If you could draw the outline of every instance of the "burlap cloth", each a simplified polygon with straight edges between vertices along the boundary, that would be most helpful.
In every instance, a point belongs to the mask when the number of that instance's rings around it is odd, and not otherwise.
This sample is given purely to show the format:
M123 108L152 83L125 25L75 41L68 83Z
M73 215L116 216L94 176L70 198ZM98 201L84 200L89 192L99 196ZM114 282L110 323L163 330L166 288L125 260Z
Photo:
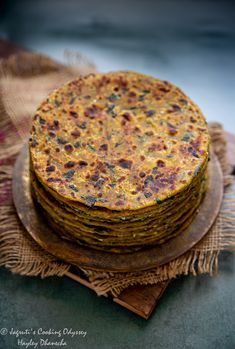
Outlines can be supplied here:
M95 70L94 65L76 55L70 55L69 60L74 64L65 66L59 64L42 55L27 53L20 53L0 62L0 265L9 269L14 273L25 275L46 277L54 275L64 276L71 266L49 254L36 244L27 233L17 217L13 203L11 190L12 172L15 159L23 144L27 141L31 118L37 106L50 90L54 89L64 82L82 74ZM215 123L209 125L214 150L218 157L223 171L225 188L223 203L220 213L213 227L201 241L188 252L167 264L144 272L127 273L97 272L81 269L92 284L98 295L110 293L116 296L125 288L136 283L145 284L151 284L176 277L178 275L190 273L194 275L205 273L213 275L217 272L218 256L220 251L235 248L235 192L225 155L226 145L222 125Z

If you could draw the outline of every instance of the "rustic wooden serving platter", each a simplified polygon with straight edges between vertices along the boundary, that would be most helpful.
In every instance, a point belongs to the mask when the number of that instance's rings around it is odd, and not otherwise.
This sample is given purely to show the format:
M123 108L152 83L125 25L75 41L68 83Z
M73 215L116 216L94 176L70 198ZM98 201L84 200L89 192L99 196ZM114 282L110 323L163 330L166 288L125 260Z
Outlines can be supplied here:
M145 270L165 264L183 254L198 242L208 231L211 227L220 209L223 193L223 178L219 163L215 155L211 153L211 160L209 163L209 182L207 192L198 212L190 226L179 235L160 245L152 246L136 252L116 254L109 252L104 252L79 245L75 242L67 240L62 238L47 224L45 219L36 206L32 198L29 177L29 164L27 147L24 147L17 159L13 175L13 197L17 212L24 226L33 239L44 249L56 257L76 266L94 270L124 272L132 272Z

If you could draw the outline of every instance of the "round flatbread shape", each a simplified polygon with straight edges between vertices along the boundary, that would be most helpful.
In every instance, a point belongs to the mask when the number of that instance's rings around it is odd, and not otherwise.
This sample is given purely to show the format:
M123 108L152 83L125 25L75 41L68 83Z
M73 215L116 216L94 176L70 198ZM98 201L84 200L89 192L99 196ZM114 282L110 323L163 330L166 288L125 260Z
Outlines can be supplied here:
M104 74L92 74L68 83L50 94L38 109L34 117L30 147L32 163L37 175L42 182L65 198L83 203L92 206L99 206L114 210L133 210L156 204L159 200L163 201L170 196L174 195L190 184L197 171L204 163L208 156L209 137L205 120L198 107L175 86L167 82L133 72L116 72Z
M91 74L67 83L49 94L39 107L34 116L29 144L30 154L32 186L35 198L46 214L48 220L52 226L78 242L96 248L118 252L132 249L138 249L146 245L163 242L179 233L189 225L197 211L206 189L206 173L209 154L209 146L210 140L206 121L199 108L177 87L171 83L131 71L119 71L115 72Z

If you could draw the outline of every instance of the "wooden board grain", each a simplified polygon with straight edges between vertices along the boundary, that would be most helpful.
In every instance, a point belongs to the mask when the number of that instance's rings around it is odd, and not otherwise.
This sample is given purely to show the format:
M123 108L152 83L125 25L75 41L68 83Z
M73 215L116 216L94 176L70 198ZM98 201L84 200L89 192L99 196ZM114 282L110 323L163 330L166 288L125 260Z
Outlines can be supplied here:
M152 285L139 285L131 286L127 288L123 291L121 293L118 297L113 297L113 301L131 311L147 320L152 313L163 294L168 285L169 285L170 281L160 282L156 284Z

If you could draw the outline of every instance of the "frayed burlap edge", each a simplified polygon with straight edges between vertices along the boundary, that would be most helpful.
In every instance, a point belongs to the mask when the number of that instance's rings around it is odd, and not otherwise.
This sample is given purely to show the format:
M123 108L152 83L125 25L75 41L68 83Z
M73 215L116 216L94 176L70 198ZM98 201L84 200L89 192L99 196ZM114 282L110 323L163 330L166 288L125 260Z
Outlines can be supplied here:
M46 252L35 242L31 238L27 233L21 224L16 213L12 200L11 198L6 204L0 206L0 266L4 266L9 269L14 273L23 275L36 276L40 275L42 278L54 275L62 276L69 270L70 265L59 261L54 257ZM7 193L11 193L11 189L12 173L13 169L12 165L4 165L0 167L0 192L2 193L4 189Z
M116 297L126 287L136 284L152 284L175 277L182 274L190 274L197 275L203 273L208 273L212 275L217 272L218 264L218 255L221 250L235 248L235 219L233 215L235 207L235 190L228 184L232 183L233 177L229 175L229 166L226 161L226 144L222 125L213 122L210 126L210 132L214 150L220 162L224 176L224 183L226 187L223 206L214 226L202 241L182 256L160 267L143 272L130 273L96 272L82 269L97 294L102 295L109 293ZM31 275L45 277L54 275L61 276L66 275L70 268L69 264L59 261L38 246L30 237L22 226L16 214L11 197L11 183L13 162L20 149L28 131L25 126L20 123L20 130L17 113L12 113L12 109L6 110L5 105L0 98L0 130L8 135L7 139L0 151L0 160L2 164L0 171L0 192L8 198L4 204L0 206L0 263L13 272L23 275ZM78 70L72 71L56 63L43 55L28 54L13 55L9 60L0 62L0 77L9 78L19 76L25 79L42 74L48 74L49 79L65 71L65 77L78 75ZM24 64L30 61L30 66Z

